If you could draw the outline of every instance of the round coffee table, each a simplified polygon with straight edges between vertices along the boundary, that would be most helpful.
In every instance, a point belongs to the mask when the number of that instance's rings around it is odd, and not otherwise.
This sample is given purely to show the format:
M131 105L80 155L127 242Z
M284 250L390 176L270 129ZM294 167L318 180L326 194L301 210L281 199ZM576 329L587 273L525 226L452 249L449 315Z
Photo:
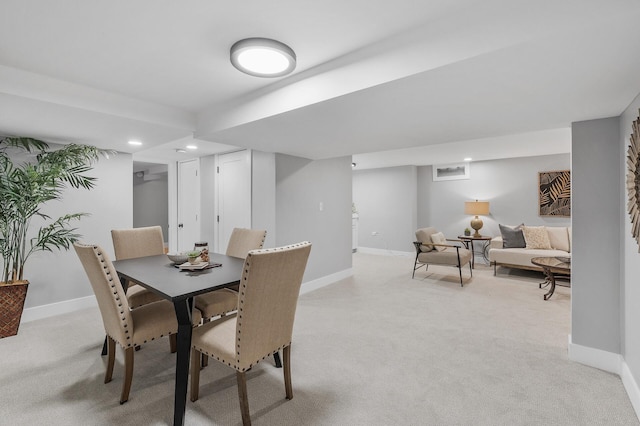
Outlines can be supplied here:
M556 279L561 278L570 279L571 273L571 257L536 257L531 259L531 263L542 268L546 278L546 280L550 285L549 291L543 296L544 300L548 300L554 293L556 284Z

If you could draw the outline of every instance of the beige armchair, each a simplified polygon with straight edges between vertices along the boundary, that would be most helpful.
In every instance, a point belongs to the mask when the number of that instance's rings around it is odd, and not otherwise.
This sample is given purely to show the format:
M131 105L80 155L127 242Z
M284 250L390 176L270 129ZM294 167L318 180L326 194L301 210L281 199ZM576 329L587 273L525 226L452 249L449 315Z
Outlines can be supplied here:
M282 349L284 353L284 380L287 399L292 399L293 395L291 381L290 352L294 319L299 292L311 246L308 241L283 247L250 251L246 258L241 281L238 313L220 318L194 329L192 340L191 367L191 401L196 401L199 396L199 382L200 370L198 363L202 354L212 357L236 370L236 374L243 425L251 425L247 394L247 385L245 373L260 361Z
M108 256L103 249L96 245L87 245L75 243L74 247L88 277L97 300L107 337L108 355L107 367L104 382L111 382L115 358L115 344L120 345L124 351L124 359L125 375L120 400L120 405L128 400L132 382L134 359L134 348L152 340L177 333L178 326L173 304L167 301L159 301L146 304L135 309L131 309L114 267ZM199 323L201 318L198 312L194 311L194 323Z
M429 264L456 266L459 269L460 283L463 287L462 267L468 263L472 278L472 252L464 247L462 241L451 239L445 239L443 235L434 228L430 227L418 229L415 233L417 241L414 242L416 253L412 278L415 278L415 271L424 265L427 270Z

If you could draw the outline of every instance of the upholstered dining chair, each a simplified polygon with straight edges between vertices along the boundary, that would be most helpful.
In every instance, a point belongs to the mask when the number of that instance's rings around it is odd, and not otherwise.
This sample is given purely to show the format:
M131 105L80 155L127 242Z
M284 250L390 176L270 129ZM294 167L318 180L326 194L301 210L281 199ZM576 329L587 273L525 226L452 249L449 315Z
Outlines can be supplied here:
M446 239L443 234L432 227L418 229L415 233L417 241L413 243L416 250L416 254L413 271L412 278L415 278L415 271L424 265L427 270L430 264L446 265L458 267L459 272L461 286L463 286L462 267L468 263L472 278L472 259L473 253L462 246L462 240Z
M211 319L218 316L223 316L229 313L237 310L238 302L237 287L218 290L197 296L194 300L194 305L202 314L203 322L207 322ZM231 235L225 255L245 259L249 250L259 249L263 247L266 236L266 230L259 230L243 228L234 228ZM204 368L208 363L208 358L203 357L201 363ZM279 359L276 359L276 364L279 364Z
M246 426L251 424L247 393L247 385L245 373L260 361L282 349L284 353L284 378L286 399L292 399L293 395L291 380L290 357L293 325L299 292L311 247L311 243L304 242L277 248L253 250L247 254L240 283L238 310L236 314L225 316L194 329L192 339L191 366L191 401L196 401L199 397L199 387L200 369L198 363L202 354L212 357L236 370L237 384L243 423Z
M111 233L116 260L122 260L141 257L164 254L164 240L161 226L151 226L149 227L143 227L111 230ZM149 303L161 300L161 298L152 292L135 283L128 283L126 294L130 307L134 308Z
M237 289L224 289L197 296L193 304L201 311L204 321L220 315L224 315L230 312L236 311L238 302L238 294ZM231 235L225 255L245 259L249 251L262 248L266 237L266 230L260 230L241 228L234 228Z
M159 301L146 304L135 309L131 309L114 267L108 256L100 246L75 243L74 247L88 277L96 297L107 337L108 347L108 359L104 382L111 382L115 358L115 347L116 343L123 348L125 373L120 400L121 405L128 400L132 382L134 359L134 348L142 344L162 337L176 334L178 326L173 304L167 301ZM193 321L198 324L201 319L198 311L194 310Z

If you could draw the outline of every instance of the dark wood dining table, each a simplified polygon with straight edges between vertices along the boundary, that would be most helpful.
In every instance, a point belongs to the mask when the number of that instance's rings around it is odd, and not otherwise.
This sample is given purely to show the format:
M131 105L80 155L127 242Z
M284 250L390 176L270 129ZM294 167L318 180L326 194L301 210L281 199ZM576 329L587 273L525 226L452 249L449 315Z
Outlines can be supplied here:
M185 416L192 330L192 314L194 299L197 295L238 284L241 278L244 259L213 253L209 255L211 264L220 264L220 266L208 269L191 271L181 271L172 264L166 255L160 255L115 261L113 263L123 285L128 280L136 282L165 299L173 303L178 323L174 413L174 425L183 425Z

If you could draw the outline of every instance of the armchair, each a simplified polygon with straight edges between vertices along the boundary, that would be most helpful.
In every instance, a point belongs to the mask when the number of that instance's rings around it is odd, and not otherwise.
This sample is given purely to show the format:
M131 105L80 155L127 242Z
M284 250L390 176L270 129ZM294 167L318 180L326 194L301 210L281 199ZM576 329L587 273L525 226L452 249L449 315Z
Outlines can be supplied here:
M472 252L464 247L461 240L447 239L433 227L419 229L415 232L417 241L413 243L416 250L416 254L412 278L415 278L415 271L424 265L427 270L429 264L433 264L455 266L459 269L460 283L463 287L462 266L469 264L471 278L472 276Z

